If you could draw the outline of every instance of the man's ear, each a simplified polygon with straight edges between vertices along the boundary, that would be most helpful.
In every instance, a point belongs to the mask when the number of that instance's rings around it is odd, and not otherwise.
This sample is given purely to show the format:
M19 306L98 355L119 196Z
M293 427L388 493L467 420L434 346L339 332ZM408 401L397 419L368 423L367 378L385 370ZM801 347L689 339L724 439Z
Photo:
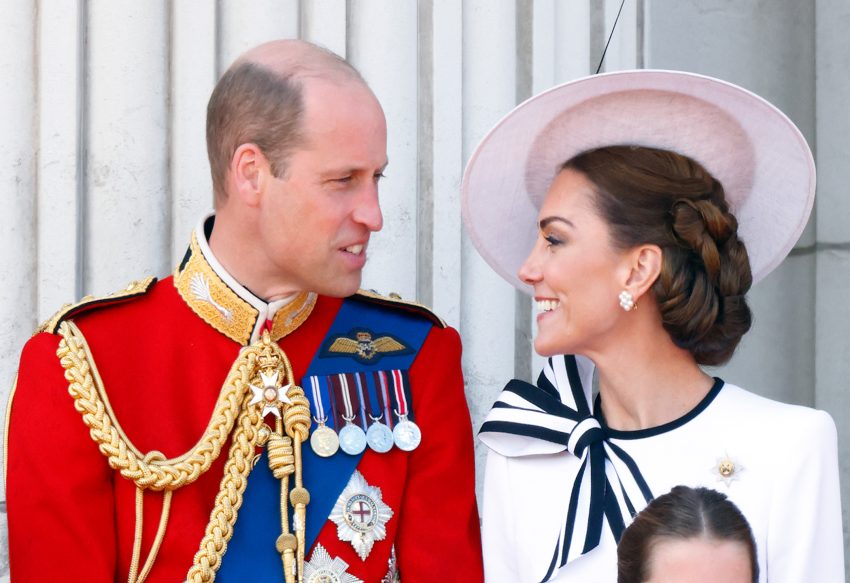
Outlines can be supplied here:
M660 275L663 262L663 252L657 245L645 244L636 247L628 253L628 260L630 269L623 288L628 290L636 301L650 289Z
M262 182L262 175L263 167L268 165L267 160L257 145L252 143L247 143L239 146L232 156L229 169L229 176L233 191L240 200L245 204L252 207L259 205Z

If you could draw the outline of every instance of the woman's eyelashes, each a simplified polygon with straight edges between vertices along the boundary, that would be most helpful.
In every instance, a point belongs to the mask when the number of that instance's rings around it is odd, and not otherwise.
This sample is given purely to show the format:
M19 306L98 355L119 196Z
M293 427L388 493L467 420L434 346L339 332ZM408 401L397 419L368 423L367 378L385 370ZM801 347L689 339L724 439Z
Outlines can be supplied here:
M543 235L544 239L547 243L548 248L556 247L562 245L563 245L564 241L555 235L550 233Z

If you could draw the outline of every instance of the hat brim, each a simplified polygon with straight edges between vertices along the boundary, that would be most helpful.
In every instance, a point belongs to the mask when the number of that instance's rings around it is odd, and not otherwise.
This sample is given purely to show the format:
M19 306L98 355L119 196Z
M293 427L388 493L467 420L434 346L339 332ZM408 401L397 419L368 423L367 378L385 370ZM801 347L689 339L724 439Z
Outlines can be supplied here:
M636 145L670 150L687 156L702 164L723 186L731 209L739 223L739 236L747 246L754 282L761 280L785 258L800 237L813 206L815 190L815 166L809 146L797 127L776 107L755 94L733 84L706 76L676 71L642 70L607 73L575 80L534 96L511 111L486 135L469 159L462 182L462 213L467 232L482 257L504 279L527 294L533 290L518 279L517 272L537 238L537 214L550 184L563 163L586 150L613 145Z

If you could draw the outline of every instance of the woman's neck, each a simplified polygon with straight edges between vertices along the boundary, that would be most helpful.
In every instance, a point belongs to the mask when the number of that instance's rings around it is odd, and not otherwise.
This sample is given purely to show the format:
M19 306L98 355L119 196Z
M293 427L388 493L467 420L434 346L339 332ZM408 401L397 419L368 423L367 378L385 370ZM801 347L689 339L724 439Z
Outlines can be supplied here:
M592 356L598 370L602 412L608 426L618 430L638 430L659 426L679 418L693 409L709 393L714 381L701 370L690 353L674 345L664 331L661 338L646 339L641 342L633 342L620 349L606 350L604 354L596 354Z

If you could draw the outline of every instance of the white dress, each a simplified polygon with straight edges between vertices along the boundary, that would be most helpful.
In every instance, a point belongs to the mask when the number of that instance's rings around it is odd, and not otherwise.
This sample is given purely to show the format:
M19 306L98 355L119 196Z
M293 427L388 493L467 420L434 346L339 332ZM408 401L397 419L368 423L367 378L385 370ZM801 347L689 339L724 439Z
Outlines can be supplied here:
M779 403L718 380L711 392L693 411L678 420L653 429L627 432L604 429L609 443L619 447L632 459L655 497L667 492L676 485L703 486L723 492L739 507L750 523L756 541L761 583L844 583L843 543L835 426L830 416L822 411ZM491 447L485 471L482 525L486 582L491 583L542 582L550 563L563 527L581 459L568 451L556 451L540 441L519 436L485 432L486 422L480 438ZM606 583L616 581L616 542L606 520L598 546L554 571L551 581ZM593 364L579 356L578 366L588 400ZM731 462L735 468L725 478L718 469L721 461ZM569 401L569 388L556 384L563 402ZM575 530L588 514L579 509ZM646 502L631 499L638 511ZM624 513L626 525L631 519Z

